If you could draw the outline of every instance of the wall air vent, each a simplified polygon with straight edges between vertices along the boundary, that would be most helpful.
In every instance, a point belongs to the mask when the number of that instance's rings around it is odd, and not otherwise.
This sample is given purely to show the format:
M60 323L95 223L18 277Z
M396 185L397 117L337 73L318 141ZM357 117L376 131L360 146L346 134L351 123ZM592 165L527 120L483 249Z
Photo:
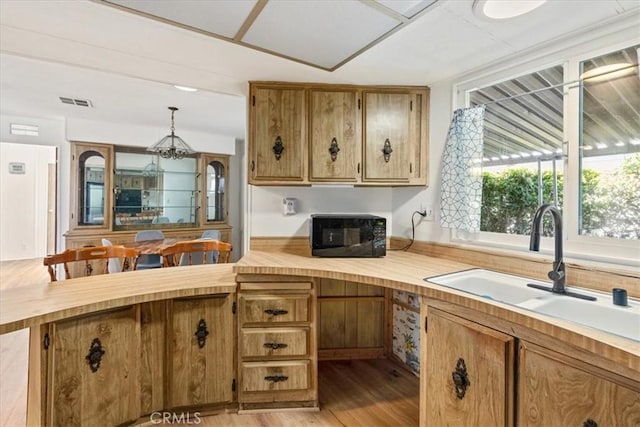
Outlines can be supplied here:
M85 107L92 107L91 101L87 100L70 98L68 97L59 97L62 103L67 104L80 106Z
M22 124L10 123L10 134L14 135L31 136L39 136L39 126L35 125Z

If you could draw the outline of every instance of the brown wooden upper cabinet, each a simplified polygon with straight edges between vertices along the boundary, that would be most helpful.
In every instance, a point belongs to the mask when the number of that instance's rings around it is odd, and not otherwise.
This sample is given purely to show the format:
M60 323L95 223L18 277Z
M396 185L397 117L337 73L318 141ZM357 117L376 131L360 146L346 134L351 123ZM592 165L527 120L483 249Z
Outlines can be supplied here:
M249 160L250 181L255 184L262 183L296 181L303 181L305 174L304 161L305 156L306 114L305 91L303 87L252 85L250 99L250 124L251 140Z
M309 138L310 156L309 181L349 182L353 183L359 181L361 134L358 106L359 94L357 90L346 90L317 88L310 90Z
M427 186L428 120L429 88L425 87L369 86L335 85L306 83L252 82L250 100L250 126L249 157L250 183L257 185L304 185L327 183L351 184L361 186Z

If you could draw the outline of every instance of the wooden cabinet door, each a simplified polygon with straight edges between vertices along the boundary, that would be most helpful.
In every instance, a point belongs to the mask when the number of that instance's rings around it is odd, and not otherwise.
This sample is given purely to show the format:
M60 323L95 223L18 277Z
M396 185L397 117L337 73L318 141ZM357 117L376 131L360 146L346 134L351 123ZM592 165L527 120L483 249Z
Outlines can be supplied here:
M428 306L427 356L425 372L426 378L426 395L422 404L426 406L425 418L427 426L513 426L513 418L515 351L514 338L470 321L469 321Z
M49 425L56 426L103 425L120 425L137 419L140 413L140 398L138 377L140 355L139 332L137 319L138 315L136 306L53 323L52 328L50 354L50 363L51 381L48 395L49 403Z
M222 294L199 298L177 299L172 301L170 329L171 327L171 339L168 358L169 365L168 407L178 407L231 402L233 398L234 364L234 318L232 310L233 299L229 294ZM197 333L204 337L200 342Z
M410 174L410 146L409 142L410 134L410 108L411 98L409 93L381 92L374 92L364 91L364 170L363 181L409 182Z
M360 127L361 123L358 108L358 92L354 90L345 90L315 89L310 91L310 112L309 116L310 142L310 170L309 177L310 181L354 182L359 180L360 170L360 148L361 144Z
M251 134L249 164L251 182L256 181L262 183L269 181L275 182L282 181L302 181L306 175L305 165L306 123L305 92L304 88L298 87L276 86L251 86Z
M640 376L633 380L622 378L582 362L529 343L521 342L519 354L518 421L519 426L585 426L589 427L608 426L640 426Z

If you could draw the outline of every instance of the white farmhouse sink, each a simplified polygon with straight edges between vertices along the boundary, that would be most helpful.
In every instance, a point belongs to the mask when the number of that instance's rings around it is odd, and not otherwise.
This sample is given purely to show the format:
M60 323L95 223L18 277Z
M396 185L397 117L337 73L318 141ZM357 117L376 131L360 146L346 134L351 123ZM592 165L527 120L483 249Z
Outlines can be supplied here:
M425 278L424 280L432 283L448 287L490 299L515 305L522 302L538 297L543 297L550 294L542 290L526 287L527 283L532 283L545 284L522 276L511 275L482 269L473 269L440 276Z
M527 287L528 282L550 286L552 284L520 276L507 274L481 269L474 269L455 273L423 279L434 284L440 285L512 305L532 311L597 329L640 342L640 301L629 298L629 305L624 307L614 305L610 294L568 287L567 290L596 297L597 301L589 301Z
M619 306L613 305L611 296L595 292L581 291L579 292L597 297L598 301L588 301L565 296L552 294L545 298L519 304L520 307L587 326L635 340L640 342L640 303L630 300L628 306Z

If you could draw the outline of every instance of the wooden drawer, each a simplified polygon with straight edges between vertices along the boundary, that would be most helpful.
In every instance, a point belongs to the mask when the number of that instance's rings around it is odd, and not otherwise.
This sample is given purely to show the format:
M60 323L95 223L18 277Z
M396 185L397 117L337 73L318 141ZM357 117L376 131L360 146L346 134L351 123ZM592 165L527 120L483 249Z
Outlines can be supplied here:
M258 392L283 391L304 390L309 388L311 375L310 370L310 363L307 359L300 361L264 362L246 362L242 363L242 392Z
M297 322L310 322L310 294L274 295L250 295L244 294L240 296L240 320L242 325L250 323L274 323Z
M240 344L242 357L278 357L283 356L292 357L309 355L309 332L308 328L250 328L241 330Z

